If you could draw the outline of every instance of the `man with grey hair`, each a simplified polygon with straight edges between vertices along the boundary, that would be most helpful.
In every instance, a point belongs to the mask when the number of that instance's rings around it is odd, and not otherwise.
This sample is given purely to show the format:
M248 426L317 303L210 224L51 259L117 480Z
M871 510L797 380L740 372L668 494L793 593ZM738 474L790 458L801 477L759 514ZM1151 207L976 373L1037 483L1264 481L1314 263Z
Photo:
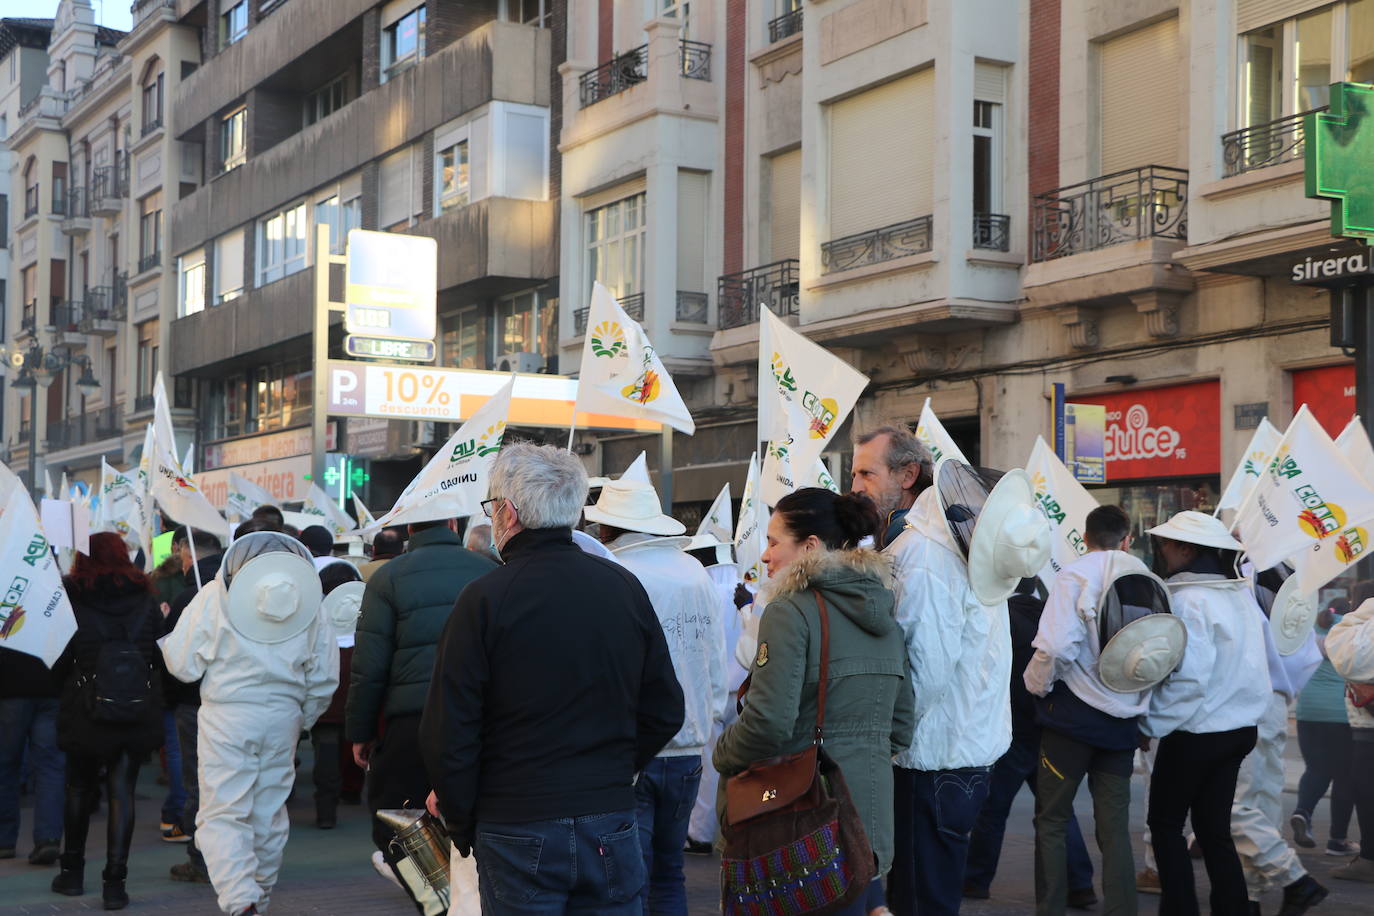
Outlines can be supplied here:
M476 852L483 913L580 911L613 914L639 913L646 875L636 820L635 778L684 724L684 702L664 634L643 586L627 568L581 551L571 538L589 490L585 470L573 455L548 445L506 444L491 470L490 498L481 504L505 565L473 582L462 591L441 638L421 727L421 749L433 789L427 804L432 813L443 815L460 855Z
M928 449L906 428L893 425L884 425L863 433L856 438L852 473L851 492L864 494L874 501L884 522L883 528L878 534L878 545L880 549L892 543L903 530L907 512L914 504L917 495L931 484L933 477L933 461Z

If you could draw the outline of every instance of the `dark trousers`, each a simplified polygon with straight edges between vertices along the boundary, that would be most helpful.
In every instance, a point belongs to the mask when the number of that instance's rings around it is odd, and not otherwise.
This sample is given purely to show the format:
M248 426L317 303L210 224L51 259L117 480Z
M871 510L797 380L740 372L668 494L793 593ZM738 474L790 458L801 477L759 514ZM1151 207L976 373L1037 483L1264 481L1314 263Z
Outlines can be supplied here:
M658 916L687 916L687 902L684 871L684 850L691 812L696 800L702 772L702 758L698 753L687 756L657 757L645 766L636 783L637 823L647 879L643 900L643 913Z
M988 796L977 818L970 842L964 883L986 891L990 887L997 871L1008 816L1015 798L1024 784L1034 796L1037 791L1037 778L1039 750L1039 740L1013 739L1012 745L991 769ZM1077 821L1070 810L1066 836L1068 879L1070 890L1089 889L1093 887L1093 868Z
M625 812L516 824L478 822L474 846L477 862L482 913L492 916L508 914L554 914L577 913L629 916L642 912L640 897L646 878L635 812Z
M57 842L62 834L64 783L64 755L57 745L56 730L59 701L55 698L21 698L0 699L0 847L11 848L16 847L20 824L20 784L26 748L34 776L34 820L32 834L34 845Z
M1361 832L1361 858L1374 860L1374 839L1366 841L1366 837L1374 838L1374 781L1367 778L1352 778L1356 812ZM1351 772L1352 776L1374 773L1374 729L1352 728L1352 759Z
M1183 824L1190 817L1211 885L1210 905L1213 916L1244 916L1249 908L1247 886L1231 833L1231 811L1239 769L1245 756L1256 746L1257 729L1253 726L1224 732L1197 734L1178 731L1160 740L1151 778L1147 817L1161 888L1160 915L1165 916L1190 916L1200 913Z
M1347 839L1348 828L1354 808L1354 797L1351 784L1352 730L1348 722L1312 722L1297 720L1297 737L1305 768L1299 783L1296 810L1310 817L1328 787L1332 786L1330 839L1335 840Z
M126 865L134 826L135 789L140 763L125 750L106 757L74 753L67 753L66 784L64 853L84 858L91 817L98 802L101 776L103 771L108 802L107 833L107 866L120 877Z
M386 720L384 732L372 751L366 779L367 801L374 842L409 895L413 896L396 866L403 856L389 845L396 834L374 816L379 809L423 808L431 788L420 754L418 735L420 715L394 716Z
M180 743L178 737L174 709L166 709L163 714L164 742L163 754L165 759L168 783L168 791L162 804L161 821L167 824L180 824L186 799L180 751Z
M180 753L181 773L185 796L181 818L181 829L192 839L186 844L188 859L197 868L205 872L206 868L203 856L195 844L196 822L199 806L198 725L199 704L178 704L174 710L176 730Z
M1036 882L1037 912L1048 915L1064 913L1069 889L1066 836L1073 813L1074 797L1086 774L1093 802L1096 838L1103 857L1103 913L1118 916L1136 913L1136 888L1130 830L1130 784L1134 750L1100 749L1053 730L1042 730L1035 818L1036 838Z
M896 916L956 916L960 909L965 866L971 832L989 789L989 767L934 771L917 771L894 766L895 831L893 865L888 878L888 906Z
M310 731L314 757L313 773L314 795L317 817L332 821L336 815L342 784L340 761L340 746L343 741L343 728L340 724L317 723Z

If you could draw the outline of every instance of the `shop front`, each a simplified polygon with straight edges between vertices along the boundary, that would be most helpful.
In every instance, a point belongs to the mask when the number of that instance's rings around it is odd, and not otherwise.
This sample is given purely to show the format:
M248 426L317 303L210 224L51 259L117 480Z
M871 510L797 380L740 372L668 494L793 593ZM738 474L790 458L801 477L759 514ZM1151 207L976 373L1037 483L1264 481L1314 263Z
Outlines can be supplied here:
M196 481L212 504L222 510L226 500L230 474L234 473L261 487L282 503L303 500L310 486L311 458L311 432L308 426L281 432L224 441L208 445L203 449L202 468L195 475ZM327 425L327 450L334 451L337 425L332 422Z
M1352 363L1294 370L1290 372L1292 387L1292 403L1294 412L1304 403L1329 435L1336 437L1342 432L1355 413L1356 405L1355 369Z

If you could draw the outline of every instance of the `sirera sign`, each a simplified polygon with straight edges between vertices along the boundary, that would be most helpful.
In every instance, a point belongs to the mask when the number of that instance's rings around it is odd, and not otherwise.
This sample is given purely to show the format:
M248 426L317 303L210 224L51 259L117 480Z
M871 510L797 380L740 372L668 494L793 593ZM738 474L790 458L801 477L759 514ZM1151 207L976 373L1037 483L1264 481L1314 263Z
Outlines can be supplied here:
M1288 272L1293 284L1319 286L1350 285L1350 281L1374 276L1374 259L1368 251L1338 253L1309 255L1291 265Z

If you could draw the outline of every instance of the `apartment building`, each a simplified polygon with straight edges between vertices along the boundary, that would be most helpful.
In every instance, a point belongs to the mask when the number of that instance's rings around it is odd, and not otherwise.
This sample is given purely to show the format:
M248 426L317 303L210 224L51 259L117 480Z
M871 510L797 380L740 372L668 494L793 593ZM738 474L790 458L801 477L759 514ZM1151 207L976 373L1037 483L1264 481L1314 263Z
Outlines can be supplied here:
M508 366L528 371L556 368L558 154L550 141L562 104L550 94L563 20L552 0L175 0L174 21L199 33L202 65L170 92L168 135L198 152L205 182L167 204L175 302L166 365L188 392L197 414L198 478L212 500L221 500L230 470L257 481L283 500L302 498L310 468L311 340L316 226L328 226L331 250L341 254L349 229L360 228L426 235L439 241L439 366L483 369ZM329 427L330 450L361 462L371 483L356 489L373 505L388 505L419 469L422 447L443 442L444 429L412 422L335 419ZM330 356L342 357L342 327L332 326ZM342 298L342 276L330 276L333 299Z

